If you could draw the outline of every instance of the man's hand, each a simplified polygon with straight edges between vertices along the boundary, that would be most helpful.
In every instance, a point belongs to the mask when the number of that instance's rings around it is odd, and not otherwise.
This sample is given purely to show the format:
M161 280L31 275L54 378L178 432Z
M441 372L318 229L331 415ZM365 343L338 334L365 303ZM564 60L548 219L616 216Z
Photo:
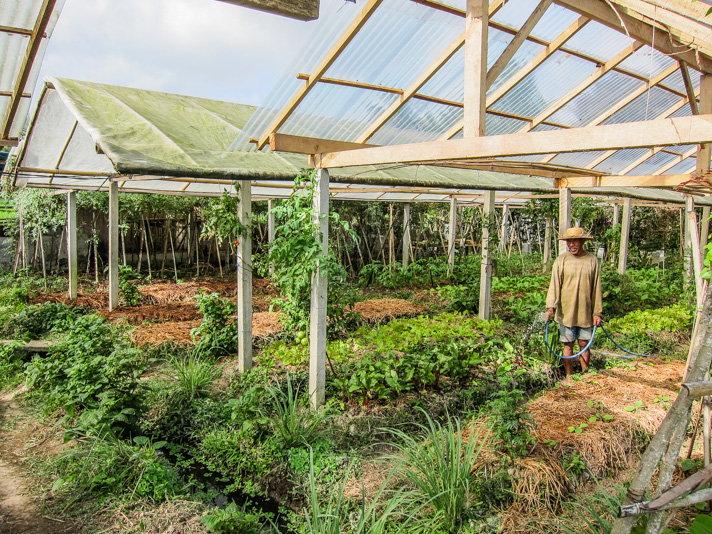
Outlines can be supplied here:
M593 322L594 326L601 326L603 321L602 322L602 318L599 316L594 316L593 318Z
M548 321L550 321L553 316L555 312L555 309L553 308L547 308L546 312L545 313L547 320Z

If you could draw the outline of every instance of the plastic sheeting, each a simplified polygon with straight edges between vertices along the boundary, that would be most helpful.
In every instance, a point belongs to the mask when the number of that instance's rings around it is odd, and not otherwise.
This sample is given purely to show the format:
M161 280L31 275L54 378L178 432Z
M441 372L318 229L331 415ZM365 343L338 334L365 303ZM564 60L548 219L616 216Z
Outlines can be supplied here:
M4 121L12 100L12 95L19 99L19 104L8 132L8 138L13 139L19 138L25 126L30 107L32 96L46 48L64 4L64 0L56 0L54 8L34 59L29 64L25 63L26 55L31 42L31 35L40 15L44 2L43 0L0 0L0 126ZM28 77L25 85L17 91L19 80L24 72Z

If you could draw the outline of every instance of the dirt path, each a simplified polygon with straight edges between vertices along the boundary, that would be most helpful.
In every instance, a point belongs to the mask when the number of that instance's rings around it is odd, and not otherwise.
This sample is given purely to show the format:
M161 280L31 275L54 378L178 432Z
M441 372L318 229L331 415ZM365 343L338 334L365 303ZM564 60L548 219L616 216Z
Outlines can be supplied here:
M77 534L82 531L76 525L41 514L40 496L31 494L23 463L36 450L29 448L28 442L37 429L36 424L19 410L14 399L14 393L0 395L0 534Z

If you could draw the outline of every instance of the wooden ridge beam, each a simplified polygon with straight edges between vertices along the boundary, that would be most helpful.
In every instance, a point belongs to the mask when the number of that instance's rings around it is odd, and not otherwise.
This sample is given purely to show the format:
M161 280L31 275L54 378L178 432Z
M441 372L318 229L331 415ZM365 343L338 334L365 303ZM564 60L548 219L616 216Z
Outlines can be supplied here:
M258 151L268 143L270 134L277 131L286 121L291 114L303 100L318 81L335 61L384 0L368 0L364 7L310 75L304 86L302 86L278 114L258 141L256 148Z
M317 155L318 162L322 168L401 163L431 163L446 160L464 160L476 158L492 158L509 156L602 150L701 143L712 142L712 114L695 116L561 130L520 133L503 135L370 148Z
M39 51L40 45L44 36L57 0L44 0L41 7L29 40L18 76L16 80L13 92L0 129L0 142L4 142L10 137L10 133L20 102L21 96L24 92L28 80L36 57Z
M220 1L282 16L303 21L309 21L317 19L319 15L320 0L220 0Z
M606 1L596 0L554 0L558 4L597 21L616 30L626 34L651 46L655 41L655 48L664 53L683 61L704 72L712 72L712 59L710 59L710 45L700 41L693 42L688 35L681 32L675 32L673 28L661 26L659 21L654 25L654 20L648 18L631 9L622 6L620 1L616 0L617 7L615 11ZM658 38L654 39L655 34Z
M270 150L276 151L305 154L316 154L326 152L333 152L350 150L370 147L375 146L365 144L306 137L296 136L286 134L272 133L270 137Z
M673 175L652 175L632 176L628 175L608 176L573 177L558 179L554 179L554 187L561 188L587 188L616 187L630 187L663 188L670 189L690 179L690 175L686 174L677 174Z

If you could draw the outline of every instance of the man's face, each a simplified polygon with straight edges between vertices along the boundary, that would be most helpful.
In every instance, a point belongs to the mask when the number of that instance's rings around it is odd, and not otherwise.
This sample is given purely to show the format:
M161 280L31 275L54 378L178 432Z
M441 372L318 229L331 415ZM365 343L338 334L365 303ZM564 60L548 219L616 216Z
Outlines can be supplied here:
M583 246L584 240L582 239L568 239L566 240L568 251L573 255L578 256L582 254L583 250Z

